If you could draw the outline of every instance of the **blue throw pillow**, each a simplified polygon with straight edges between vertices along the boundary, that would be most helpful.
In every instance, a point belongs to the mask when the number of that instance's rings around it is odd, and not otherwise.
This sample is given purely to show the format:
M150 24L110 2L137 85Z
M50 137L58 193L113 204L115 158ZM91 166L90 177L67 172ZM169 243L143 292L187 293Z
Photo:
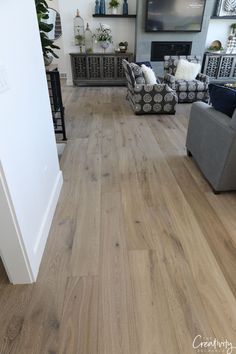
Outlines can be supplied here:
M232 116L236 107L236 90L232 89L222 86L214 84L210 84L209 87L210 100L213 106L216 110L221 112L229 116L229 117L233 117Z
M148 67L152 68L152 66L150 62L148 61L144 61L142 62L136 62L136 64L140 66L144 64L145 65Z

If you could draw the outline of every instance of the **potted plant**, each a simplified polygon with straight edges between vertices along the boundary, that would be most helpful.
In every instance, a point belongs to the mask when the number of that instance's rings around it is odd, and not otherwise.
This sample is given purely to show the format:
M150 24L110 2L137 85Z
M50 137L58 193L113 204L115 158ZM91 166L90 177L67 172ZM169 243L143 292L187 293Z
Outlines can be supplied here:
M83 46L85 42L85 38L84 35L80 34L78 30L78 34L75 36L76 44L77 45L80 47L80 53L84 52L83 51Z
M48 34L53 28L53 24L48 24L44 21L49 19L47 18L49 18L48 12L49 14L47 2L44 0L35 0L36 9L38 20L40 34L41 40L42 48L45 64L46 65L50 65L53 59L53 57L58 58L58 56L54 51L54 49L59 49L61 48L55 45L54 46L54 41L48 38L47 32Z
M105 51L109 46L112 42L112 39L111 30L109 26L104 24L100 24L99 28L97 29L97 33L95 36L96 40L104 50L105 53Z
M119 49L121 53L126 53L128 46L128 42L127 41L125 42L120 42L119 45Z
M111 13L113 14L117 14L118 10L119 5L120 7L120 2L116 0L111 0L109 3L109 8L111 9Z

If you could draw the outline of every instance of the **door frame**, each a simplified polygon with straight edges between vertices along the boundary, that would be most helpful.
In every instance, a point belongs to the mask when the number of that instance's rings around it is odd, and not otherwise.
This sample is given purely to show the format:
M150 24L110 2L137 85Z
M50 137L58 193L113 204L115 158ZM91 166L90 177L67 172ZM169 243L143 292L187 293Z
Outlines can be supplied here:
M0 162L0 255L9 279L11 283L16 284L27 284L31 283L35 281L34 277L27 254L24 243L18 223L14 208L9 191L1 161Z

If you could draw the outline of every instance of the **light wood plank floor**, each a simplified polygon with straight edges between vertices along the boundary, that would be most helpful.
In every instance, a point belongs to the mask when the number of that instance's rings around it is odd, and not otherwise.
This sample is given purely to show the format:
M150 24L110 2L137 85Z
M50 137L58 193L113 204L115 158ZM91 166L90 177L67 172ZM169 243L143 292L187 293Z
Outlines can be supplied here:
M186 354L197 353L191 346L196 335L228 340L236 343L236 193L228 193L215 196L193 161L185 154L185 141L190 105L179 105L176 116L134 116L125 100L126 88L75 88L63 87L67 117L68 143L61 161L65 181L45 252L37 284L30 286L10 286L2 268L0 278L0 354Z

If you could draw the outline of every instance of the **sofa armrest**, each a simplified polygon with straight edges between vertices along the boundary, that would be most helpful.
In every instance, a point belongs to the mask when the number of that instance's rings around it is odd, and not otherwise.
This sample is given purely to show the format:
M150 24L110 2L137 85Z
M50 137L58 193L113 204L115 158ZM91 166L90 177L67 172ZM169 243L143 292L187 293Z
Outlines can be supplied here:
M205 83L208 84L210 83L210 79L209 76L201 73L198 74L196 79Z
M175 90L176 86L175 85L175 77L173 75L166 73L168 74L165 74L163 82L167 84L168 84L171 89Z

